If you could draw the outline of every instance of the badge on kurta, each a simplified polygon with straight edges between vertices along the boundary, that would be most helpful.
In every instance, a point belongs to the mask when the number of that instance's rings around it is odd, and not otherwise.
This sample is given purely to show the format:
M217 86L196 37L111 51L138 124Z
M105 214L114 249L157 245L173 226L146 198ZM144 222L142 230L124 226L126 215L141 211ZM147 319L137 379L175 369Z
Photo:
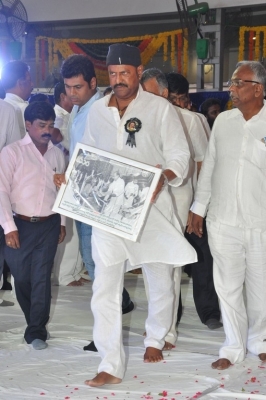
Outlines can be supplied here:
M142 125L141 121L137 118L129 118L131 119L127 120L124 127L125 127L125 131L129 134L127 139L126 144L127 145L131 146L133 149L134 145L136 147L135 133L139 131L141 129Z

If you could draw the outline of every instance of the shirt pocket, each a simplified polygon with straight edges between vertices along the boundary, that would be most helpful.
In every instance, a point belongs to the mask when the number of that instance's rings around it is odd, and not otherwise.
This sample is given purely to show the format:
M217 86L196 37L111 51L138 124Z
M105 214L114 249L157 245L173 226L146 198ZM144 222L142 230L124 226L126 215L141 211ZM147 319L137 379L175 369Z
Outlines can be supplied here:
M253 139L252 148L252 153L251 162L261 169L266 169L266 147L265 143L259 140L255 139Z

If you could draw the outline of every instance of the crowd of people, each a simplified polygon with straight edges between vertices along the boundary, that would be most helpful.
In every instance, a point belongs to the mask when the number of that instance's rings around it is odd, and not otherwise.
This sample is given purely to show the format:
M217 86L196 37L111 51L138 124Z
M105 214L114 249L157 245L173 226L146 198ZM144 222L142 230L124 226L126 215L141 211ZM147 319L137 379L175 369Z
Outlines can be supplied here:
M104 93L98 88L93 63L84 55L72 55L63 62L61 70L62 80L54 89L54 108L45 94L31 95L33 85L28 65L21 61L12 61L3 67L1 84L5 92L5 99L0 101L1 127L0 144L0 276L6 261L14 280L15 293L26 320L25 341L36 350L46 349L49 336L46 327L49 317L51 298L51 273L59 285L79 287L93 280L91 308L94 317L93 340L83 349L98 352L101 358L97 375L85 382L89 387L120 383L125 373L126 365L122 336L122 315L134 310L134 304L123 285L125 272L141 267L149 306L145 325L144 362L155 363L163 360L163 350L172 350L177 340L177 326L182 314L181 276L183 265L193 280L193 295L199 319L210 329L224 328L226 339L212 368L222 370L243 361L248 351L266 362L266 315L265 306L266 253L264 192L266 139L263 132L266 116L264 101L266 82L266 70L259 62L245 61L238 63L228 84L234 110L223 112L219 100L210 98L201 105L200 112L192 111L189 96L189 81L176 71L165 74L157 68L143 69L139 48L121 43L110 45L106 60L110 85ZM122 175L116 167L107 175L94 171L90 158L80 153L70 177L64 173L78 142L160 168L161 176L152 197L145 224L136 243L99 228L61 216L52 210L58 188L70 178L76 200L109 216L129 217L129 211L144 202L150 185L134 175ZM11 306L15 303L1 300L0 307ZM247 301L245 305L244 285Z

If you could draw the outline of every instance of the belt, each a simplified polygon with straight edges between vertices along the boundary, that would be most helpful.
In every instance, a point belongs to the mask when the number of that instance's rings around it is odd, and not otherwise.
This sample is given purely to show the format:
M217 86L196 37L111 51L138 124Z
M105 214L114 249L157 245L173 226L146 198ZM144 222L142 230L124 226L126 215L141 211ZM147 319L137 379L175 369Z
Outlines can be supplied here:
M30 217L18 214L14 212L13 211L13 216L15 217L26 221L35 223L36 222L42 222L47 220L53 216L56 214L52 214L48 216L42 217L38 217L36 216Z

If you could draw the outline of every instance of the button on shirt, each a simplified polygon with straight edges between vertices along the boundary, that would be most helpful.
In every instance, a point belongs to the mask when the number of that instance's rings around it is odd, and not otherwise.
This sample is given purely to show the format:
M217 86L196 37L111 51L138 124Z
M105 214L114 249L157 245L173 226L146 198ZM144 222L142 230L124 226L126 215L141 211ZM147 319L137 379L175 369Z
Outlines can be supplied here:
M43 156L36 147L27 133L24 138L3 148L0 157L0 223L6 234L17 229L13 217L13 212L30 217L35 216L48 216L53 214L52 209L57 193L56 187L53 182L53 176L55 172L59 173L63 173L65 169L65 163L63 153L49 141L47 152ZM62 219L62 226L64 224Z
M70 159L74 151L75 147L78 142L82 142L82 140L85 129L88 113L91 106L95 101L103 96L98 88L96 93L86 104L79 108L79 106L75 105L72 110L70 115L69 126L69 143L70 143L69 147Z
M208 215L208 220L216 221L233 226L237 226L249 228L255 228L265 230L266 221L266 147L263 138L266 134L266 106L265 104L258 114L246 121L241 112L237 109L221 113L215 121L210 140L199 178L194 204L191 209L197 215L205 216L209 204Z

